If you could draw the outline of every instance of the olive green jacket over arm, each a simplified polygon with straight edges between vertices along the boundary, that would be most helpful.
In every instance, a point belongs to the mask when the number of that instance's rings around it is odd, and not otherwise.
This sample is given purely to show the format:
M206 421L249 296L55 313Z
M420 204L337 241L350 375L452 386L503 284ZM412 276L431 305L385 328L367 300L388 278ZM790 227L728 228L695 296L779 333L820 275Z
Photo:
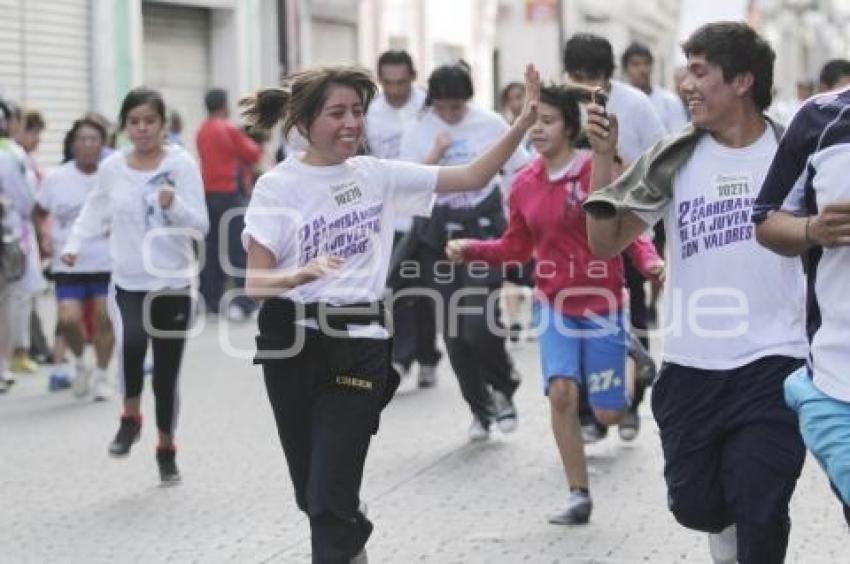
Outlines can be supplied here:
M640 211L651 212L661 210L672 198L673 182L676 174L692 155L698 142L708 132L689 124L678 133L665 137L644 153L619 177L610 185L602 188L591 193L583 205L585 211L592 217L601 219L610 218L626 211ZM778 141L784 131L782 126L766 118L773 130Z

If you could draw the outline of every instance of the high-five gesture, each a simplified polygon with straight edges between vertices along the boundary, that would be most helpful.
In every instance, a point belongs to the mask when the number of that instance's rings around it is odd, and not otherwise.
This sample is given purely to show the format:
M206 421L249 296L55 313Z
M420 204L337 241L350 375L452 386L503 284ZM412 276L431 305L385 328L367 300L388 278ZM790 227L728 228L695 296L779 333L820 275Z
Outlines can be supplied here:
M524 128L529 128L533 125L537 118L537 109L540 98L540 93L541 85L539 72L533 64L529 63L526 67L525 74L525 90L526 92L524 104L521 112L514 122L519 124Z

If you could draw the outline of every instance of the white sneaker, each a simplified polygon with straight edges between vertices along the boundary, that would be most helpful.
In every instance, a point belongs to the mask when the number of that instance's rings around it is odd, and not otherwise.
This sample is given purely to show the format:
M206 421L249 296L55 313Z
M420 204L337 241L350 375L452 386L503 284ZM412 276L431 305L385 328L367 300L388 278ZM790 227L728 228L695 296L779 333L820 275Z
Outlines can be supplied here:
M90 386L89 387L90 372L83 360L79 359L75 363L73 369L70 364L67 364L73 375L72 390L75 397L82 398L88 394Z
M501 392L494 390L492 394L496 410L496 422L500 431L505 434L513 433L517 428L518 424L517 411L513 401L509 399Z
M708 535L709 543L709 550L714 564L737 564L737 537L735 524L732 524L720 533Z
M489 425L485 427L485 425L480 421L478 417L474 416L472 422L468 430L469 439L473 441L481 441L489 439L490 435Z
M249 315L245 311L244 309L235 304L231 304L228 308L227 313L227 317L229 321L238 322L244 322L249 319Z
M110 400L113 394L113 390L109 380L109 376L106 370L96 368L93 372L92 385L94 401L105 401Z

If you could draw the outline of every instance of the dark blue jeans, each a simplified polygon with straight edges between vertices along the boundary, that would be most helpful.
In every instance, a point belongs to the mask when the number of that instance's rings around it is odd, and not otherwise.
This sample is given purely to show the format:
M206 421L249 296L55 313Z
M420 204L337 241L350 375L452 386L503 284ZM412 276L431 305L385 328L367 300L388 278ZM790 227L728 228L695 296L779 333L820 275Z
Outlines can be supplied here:
M246 265L246 254L241 243L241 233L244 228L244 211L238 214L228 222L223 240L221 230L223 217L228 210L246 206L247 202L244 196L239 192L229 193L207 193L206 200L210 227L206 239L206 259L200 274L200 291L205 300L208 311L216 313L224 306L221 302L228 279L232 279L232 287L237 288L244 288L244 276L229 276L224 270L222 261L228 261L232 268L244 269ZM244 296L239 296L232 301L248 314L255 307L252 301Z

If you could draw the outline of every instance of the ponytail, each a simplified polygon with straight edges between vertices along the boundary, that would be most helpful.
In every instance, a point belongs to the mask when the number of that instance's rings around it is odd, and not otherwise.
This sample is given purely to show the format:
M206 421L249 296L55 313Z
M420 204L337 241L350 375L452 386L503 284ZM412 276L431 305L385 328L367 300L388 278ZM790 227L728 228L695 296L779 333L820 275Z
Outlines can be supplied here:
M288 112L288 108L292 93L282 88L268 88L257 91L255 95L242 98L238 104L243 108L242 114L249 126L268 130L273 128L277 122L283 118Z

